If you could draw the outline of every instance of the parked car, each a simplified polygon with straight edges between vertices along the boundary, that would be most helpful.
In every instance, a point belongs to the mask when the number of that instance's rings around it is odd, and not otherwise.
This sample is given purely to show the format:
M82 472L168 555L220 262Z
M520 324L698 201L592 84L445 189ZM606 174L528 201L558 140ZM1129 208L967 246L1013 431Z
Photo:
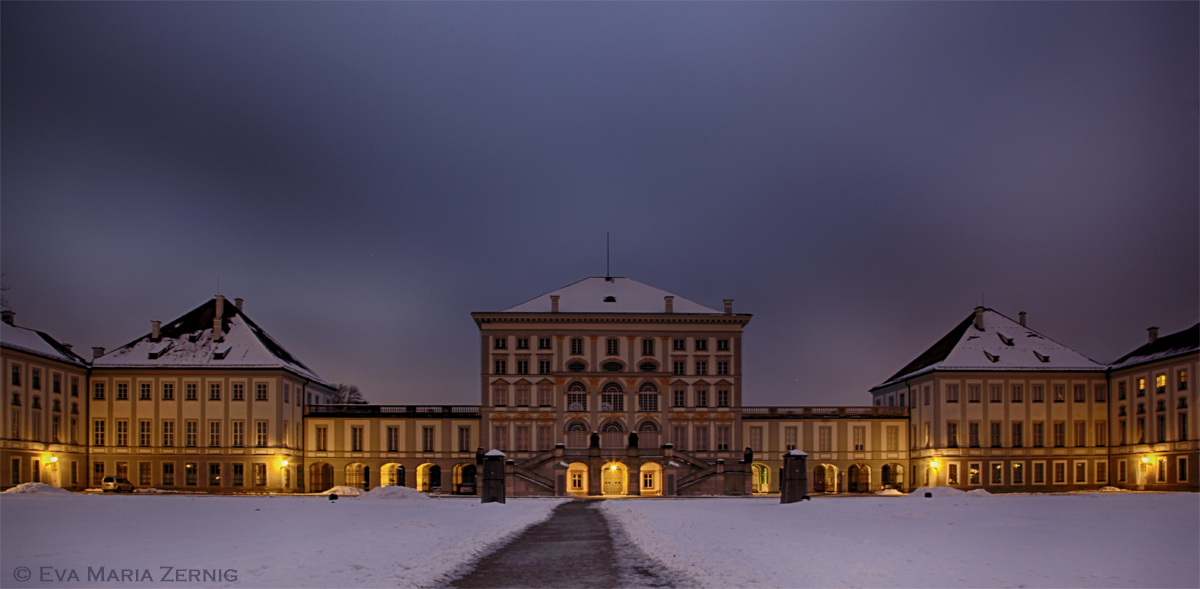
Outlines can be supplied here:
M118 493L123 491L128 492L133 492L135 486L129 481L123 477L111 476L103 477L101 488L105 492L113 491Z

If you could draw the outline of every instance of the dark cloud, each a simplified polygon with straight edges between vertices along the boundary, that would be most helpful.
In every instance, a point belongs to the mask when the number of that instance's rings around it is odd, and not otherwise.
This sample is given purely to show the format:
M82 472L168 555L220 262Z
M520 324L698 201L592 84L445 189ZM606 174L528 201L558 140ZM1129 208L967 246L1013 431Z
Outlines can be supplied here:
M469 402L478 400L476 330L467 312L500 309L604 270L604 231L612 231L614 271L712 306L732 296L739 310L756 314L745 339L748 403L852 404L963 318L981 299L1007 315L1026 310L1034 327L1096 359L1114 359L1140 343L1150 323L1171 331L1194 324L1200 298L1199 61L1196 3L9 3L0 4L3 268L20 321L82 346L122 344L148 329L148 320L181 315L217 290L247 299L247 312L327 379L359 383L378 402Z

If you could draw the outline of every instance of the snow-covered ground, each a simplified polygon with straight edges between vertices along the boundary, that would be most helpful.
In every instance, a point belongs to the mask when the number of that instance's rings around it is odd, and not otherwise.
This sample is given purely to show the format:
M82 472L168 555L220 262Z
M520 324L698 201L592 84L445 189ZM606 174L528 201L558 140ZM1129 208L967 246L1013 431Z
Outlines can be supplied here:
M950 587L1200 587L1200 497L1195 494L1139 494L971 496L956 491L948 496L823 497L790 505L780 505L778 499L717 499L608 500L600 507L623 525L626 535L647 554L695 579L698 584L716 587L820 587L861 586Z
M561 499L510 499L507 504L480 504L476 498L413 498L411 493L378 491L370 500L363 498L292 497L112 496L0 493L0 587L167 586L163 574L174 580L182 569L185 581L194 569L198 575L192 586L278 587L427 586L516 532L546 518ZM88 581L89 566L94 574L103 566L108 579L113 569L130 571L131 577L100 583ZM218 583L202 577L203 571L221 571ZM29 570L30 579L22 584L20 566ZM236 582L223 571L235 569ZM146 570L155 582L145 582ZM69 577L74 569L78 582Z

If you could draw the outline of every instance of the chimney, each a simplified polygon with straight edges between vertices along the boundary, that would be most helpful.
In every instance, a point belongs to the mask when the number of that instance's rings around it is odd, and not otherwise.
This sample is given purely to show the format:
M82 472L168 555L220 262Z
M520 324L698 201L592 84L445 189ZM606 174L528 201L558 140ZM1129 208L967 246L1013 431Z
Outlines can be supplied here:
M215 317L219 318L223 317L225 297L222 295L216 295L215 298Z
M105 347L93 347L93 359L99 358L100 356L104 355L105 351Z
M1148 327L1148 335L1149 343L1153 343L1157 340L1158 336L1158 326Z
M981 331L985 330L984 329L983 324L983 319L984 307L980 306L975 308L975 317L974 322L975 328Z
M1026 327L1026 312L1022 311L1020 312L1019 313L1019 322L1022 327Z
M14 325L15 317L15 312L10 310L5 310L0 313L0 317L5 324Z
M665 313L673 313L673 302L674 296L664 296L665 306Z
M729 315L733 314L733 299L724 299L724 313Z
M555 313L559 312L559 295L550 295L551 303L551 312Z
M234 301L236 309L240 312L243 310L243 299L239 298L235 298Z
M223 342L222 323L222 319L219 317L214 317L213 322L213 338L212 338L214 342Z
M160 320L152 320L152 326L151 341L156 342L160 341Z

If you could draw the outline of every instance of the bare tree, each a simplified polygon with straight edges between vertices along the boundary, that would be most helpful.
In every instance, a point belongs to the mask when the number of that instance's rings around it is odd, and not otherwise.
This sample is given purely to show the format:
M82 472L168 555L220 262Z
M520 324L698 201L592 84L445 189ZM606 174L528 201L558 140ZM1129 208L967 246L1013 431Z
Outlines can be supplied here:
M4 275L0 273L0 309L6 310L10 310L10 305L6 295L6 292L11 288L6 284L4 284L3 279Z
M368 402L357 386L352 384L339 384L330 399L330 404L367 404Z

